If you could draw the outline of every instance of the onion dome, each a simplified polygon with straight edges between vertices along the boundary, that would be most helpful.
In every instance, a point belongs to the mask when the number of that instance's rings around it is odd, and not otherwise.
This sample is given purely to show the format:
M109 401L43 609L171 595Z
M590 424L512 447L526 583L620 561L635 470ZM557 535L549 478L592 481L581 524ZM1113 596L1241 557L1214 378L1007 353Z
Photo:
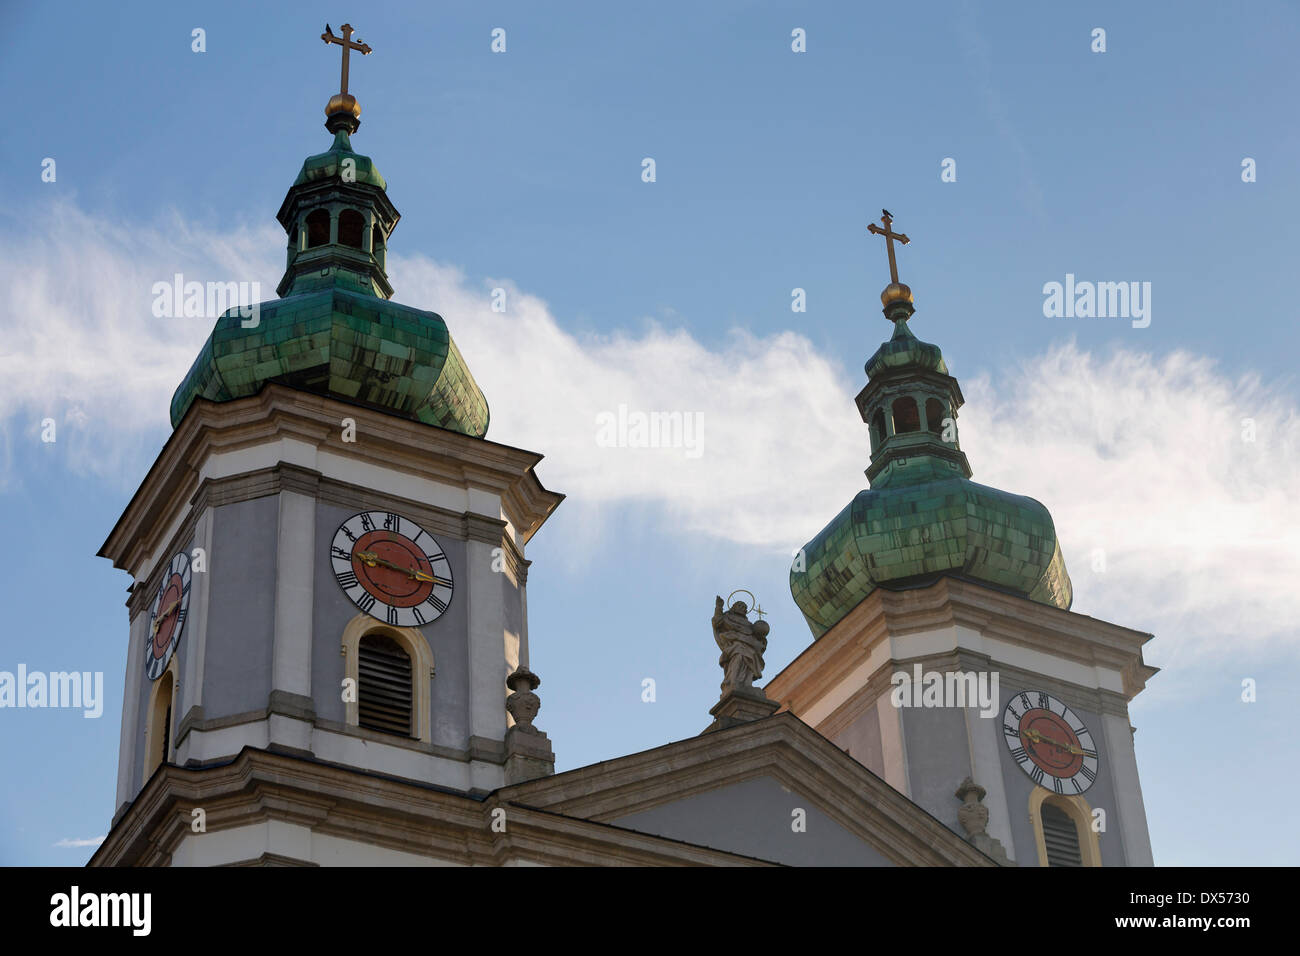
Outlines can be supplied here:
M855 401L868 428L872 461L866 473L871 488L862 491L802 549L790 572L791 592L815 637L820 637L878 587L894 590L926 585L941 575L957 576L1067 610L1072 602L1072 588L1049 511L1038 501L970 481L972 470L959 444L956 417L964 399L937 346L919 341L907 325L915 310L910 289L895 280L882 294L883 312L894 324L894 334L866 362L867 383Z
M400 217L387 195L386 183L369 158L353 152L349 138L359 127L360 106L345 92L329 100L326 127L335 137L329 150L306 159L276 216L288 235L286 270L277 288L278 300L262 303L253 310L232 309L222 315L171 402L171 424L178 425L197 398L220 402L251 396L270 381L382 410L391 414L481 438L487 432L489 407L440 315L391 302L392 290L385 270L387 242Z
M347 129L339 129L329 151L307 157L293 185L302 185L313 181L350 176L353 181L374 186L380 190L386 190L386 182L369 157L356 153L352 149Z

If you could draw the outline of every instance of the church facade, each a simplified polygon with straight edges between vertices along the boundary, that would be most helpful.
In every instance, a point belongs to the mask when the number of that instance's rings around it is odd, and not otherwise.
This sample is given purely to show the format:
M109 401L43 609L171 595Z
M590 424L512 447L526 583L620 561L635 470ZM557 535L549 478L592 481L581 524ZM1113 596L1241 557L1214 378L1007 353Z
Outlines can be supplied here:
M1037 501L975 484L955 432L961 394L938 349L911 334L912 294L897 278L891 216L881 219L893 274L882 298L894 334L870 360L858 406L871 438L870 484L797 555L790 591L811 629L811 645L760 689L767 628L743 602L717 604L712 622L725 679L709 725L698 736L556 775L552 742L537 726L540 678L529 669L526 546L564 499L537 480L538 454L488 440L489 406L441 316L394 303L384 257L399 215L372 160L352 150L361 110L347 90L346 55L370 52L348 28L321 37L344 48L343 90L326 107L330 149L306 159L277 214L288 240L278 300L221 316L171 402L172 434L99 553L132 576L115 818L90 865L793 865L938 866L1151 865L1151 855L1127 705L1155 671L1142 661L1148 635L1070 612L1071 586L1049 512Z

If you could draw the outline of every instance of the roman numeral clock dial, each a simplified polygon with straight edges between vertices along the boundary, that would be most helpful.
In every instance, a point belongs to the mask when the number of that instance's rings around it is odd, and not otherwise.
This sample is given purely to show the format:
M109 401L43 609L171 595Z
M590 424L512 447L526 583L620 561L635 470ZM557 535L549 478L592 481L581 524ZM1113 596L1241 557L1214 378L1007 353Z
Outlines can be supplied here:
M380 512L361 512L347 519L337 530L330 547L330 559L335 577L345 594L360 610L385 623L400 626L419 626L432 622L448 609L454 588L450 563L436 539L410 519L394 513Z
M154 681L164 672L180 640L188 610L188 602L191 586L191 568L188 554L181 552L174 556L164 574L151 607L148 639L145 649L145 663L147 676Z
M1098 769L1098 753L1092 737L1082 720L1058 699L1040 691L1025 691L1012 698L1004 710L1003 721L1004 738L1012 757L1034 783L1063 795L1080 794L1089 789L1096 778Z

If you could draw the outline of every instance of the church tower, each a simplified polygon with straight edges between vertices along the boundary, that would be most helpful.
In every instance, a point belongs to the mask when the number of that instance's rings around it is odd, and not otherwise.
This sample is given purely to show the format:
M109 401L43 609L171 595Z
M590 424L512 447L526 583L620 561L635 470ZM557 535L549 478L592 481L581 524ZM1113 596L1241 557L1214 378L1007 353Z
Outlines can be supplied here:
M538 680L529 670L525 545L563 498L543 487L533 471L541 455L487 440L489 407L440 315L394 303L384 257L399 216L375 163L352 149L362 109L347 91L347 55L371 52L346 26L321 38L344 49L342 90L326 106L329 149L305 160L276 215L288 237L285 272L274 301L221 316L171 401L173 433L99 553L131 574L129 642L114 827L95 859L109 864L376 863L426 862L436 839L401 837L404 791L383 789L383 780L413 781L431 792L475 796L552 773L554 758L546 736L532 726ZM366 807L387 801L387 816L369 819ZM352 807L327 819L326 807Z
M868 227L886 240L892 279L880 297L894 333L866 362L867 383L855 400L870 440L869 484L798 553L790 574L791 591L811 630L815 642L765 687L766 693L988 855L1015 865L1150 865L1152 861L1127 704L1157 670L1144 664L1141 649L1150 635L1070 612L1072 590L1051 516L1039 501L975 483L958 435L957 415L964 398L938 347L918 340L908 326L914 312L912 290L899 282L893 242L908 243L885 210L881 226Z

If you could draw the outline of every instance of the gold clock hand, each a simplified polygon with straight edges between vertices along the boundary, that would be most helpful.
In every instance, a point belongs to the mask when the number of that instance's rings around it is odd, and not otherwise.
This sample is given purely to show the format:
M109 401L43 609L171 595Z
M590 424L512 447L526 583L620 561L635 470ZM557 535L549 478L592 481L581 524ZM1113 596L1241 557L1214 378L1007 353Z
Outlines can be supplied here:
M360 552L355 556L369 567L382 566L405 574L415 580L451 586L451 582L443 580L417 569L403 567L380 557L372 552Z
M1083 750L1071 744L1063 743L1038 731L1031 729L1026 729L1025 734L1036 743L1045 742L1064 750L1074 755L1083 755Z
M181 602L177 599L156 617L151 626L151 634L155 634L163 621L173 613Z

